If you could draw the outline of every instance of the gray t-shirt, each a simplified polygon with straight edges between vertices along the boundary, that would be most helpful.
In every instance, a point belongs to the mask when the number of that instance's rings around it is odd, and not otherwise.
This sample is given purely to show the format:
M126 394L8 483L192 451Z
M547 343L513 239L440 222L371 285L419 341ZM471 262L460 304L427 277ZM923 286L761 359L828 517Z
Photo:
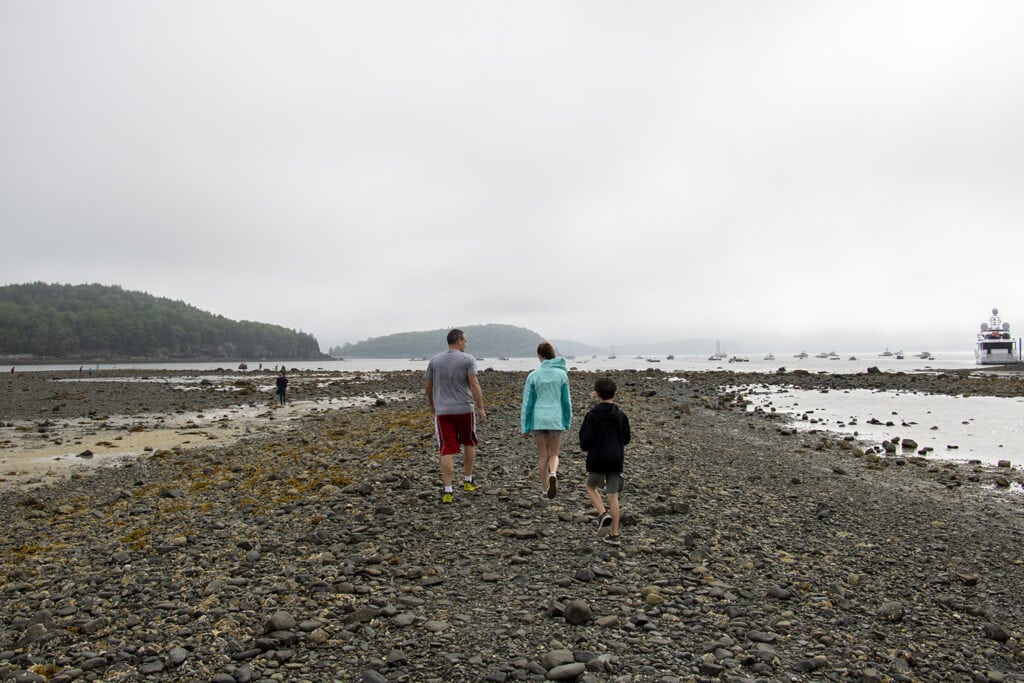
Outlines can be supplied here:
M468 379L468 375L477 375L476 359L471 355L456 349L450 349L436 355L430 360L424 378L431 381L435 414L444 415L470 413L474 411L474 402Z

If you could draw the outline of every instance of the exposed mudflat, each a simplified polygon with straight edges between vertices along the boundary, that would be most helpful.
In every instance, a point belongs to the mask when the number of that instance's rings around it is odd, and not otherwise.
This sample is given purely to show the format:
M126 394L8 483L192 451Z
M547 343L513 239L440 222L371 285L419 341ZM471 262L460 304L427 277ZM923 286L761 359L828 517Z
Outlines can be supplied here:
M725 680L1024 681L1024 571L1018 546L1024 530L1024 500L1005 485L1020 478L1018 470L947 464L910 456L879 457L840 437L793 431L775 417L746 413L742 396L718 394L719 386L782 381L772 374L616 372L620 403L635 427L627 452L621 547L603 544L581 485L585 476L573 431L565 436L558 497L547 503L538 498L533 443L517 433L523 373L484 372L481 376L489 418L481 427L475 493L457 491L454 505L440 505L438 464L419 372L291 375L289 406L273 407L272 375L119 373L108 382L65 374L21 373L3 378L0 394L4 463L0 464L0 504L8 527L0 540L0 676L17 681L473 681L558 680L619 681ZM825 376L788 373L784 381L901 388L920 382L922 391L1022 395L1018 377L987 374ZM66 451L68 462L22 473L23 449L31 442ZM111 450L136 438L113 467L75 467L76 452ZM589 405L592 374L573 374L574 431Z

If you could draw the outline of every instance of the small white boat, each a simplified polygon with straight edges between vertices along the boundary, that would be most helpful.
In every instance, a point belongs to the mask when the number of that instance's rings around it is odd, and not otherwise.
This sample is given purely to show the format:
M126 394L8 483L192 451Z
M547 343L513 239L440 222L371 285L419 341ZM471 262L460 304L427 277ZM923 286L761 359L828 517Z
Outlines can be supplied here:
M805 359L809 356L808 355L806 351L802 351L798 354L794 354L794 358L801 359Z
M729 357L728 362L732 363L737 362L749 362L748 358L740 356L734 356Z
M975 350L976 364L1012 364L1020 361L1016 341L1011 336L1009 323L1000 319L997 308L993 308L988 322L981 323Z
M775 360L775 356L770 353L765 356L764 356L763 360L768 361L773 361Z
M892 351L890 351L887 346L883 352L878 355L881 357L891 357L894 355Z
M917 353L917 358L922 359L929 360L934 358L933 356L930 352L926 351L923 351L918 354Z

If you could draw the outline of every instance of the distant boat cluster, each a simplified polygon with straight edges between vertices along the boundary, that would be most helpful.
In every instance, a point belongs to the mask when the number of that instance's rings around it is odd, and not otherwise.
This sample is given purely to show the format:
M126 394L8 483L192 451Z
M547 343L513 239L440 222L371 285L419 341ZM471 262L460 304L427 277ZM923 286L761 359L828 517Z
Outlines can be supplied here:
M992 309L992 314L988 321L981 324L974 353L977 364L1008 364L1021 362L1020 341L1011 337L1009 323L1002 321L998 315L998 309ZM747 356L736 354L731 355L723 351L720 341L716 341L714 352L706 358L711 362L743 363L751 361ZM888 346L877 357L904 360L907 356L903 350L892 351ZM815 359L840 360L845 358L833 349L814 354ZM929 361L936 360L936 356L928 350L923 350L913 354L913 358ZM653 363L661 363L662 358L637 355L635 359ZM795 360L803 360L811 357L805 349L793 355ZM774 353L766 353L760 360L771 362L777 360ZM844 360L851 361L859 361L858 355L848 355ZM675 359L675 354L669 354L663 359L670 361ZM608 360L616 358L613 346L612 353L607 356Z

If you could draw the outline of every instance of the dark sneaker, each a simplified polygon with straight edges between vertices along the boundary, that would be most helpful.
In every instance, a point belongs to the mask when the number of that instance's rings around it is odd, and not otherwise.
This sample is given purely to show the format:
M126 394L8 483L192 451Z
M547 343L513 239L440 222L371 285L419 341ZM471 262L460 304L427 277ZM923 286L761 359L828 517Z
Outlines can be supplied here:
M443 492L441 502L445 504L449 504L453 502L453 492Z
M547 497L552 499L556 497L557 491L557 475L554 473L550 473L548 479Z
M602 535L606 534L610 531L610 527L612 523L612 517L606 512L599 517L597 524L598 528L598 534Z
M463 486L464 491L473 491L481 488L472 481L464 481Z
M618 535L608 535L603 539L605 543L614 546L620 546L620 540Z

